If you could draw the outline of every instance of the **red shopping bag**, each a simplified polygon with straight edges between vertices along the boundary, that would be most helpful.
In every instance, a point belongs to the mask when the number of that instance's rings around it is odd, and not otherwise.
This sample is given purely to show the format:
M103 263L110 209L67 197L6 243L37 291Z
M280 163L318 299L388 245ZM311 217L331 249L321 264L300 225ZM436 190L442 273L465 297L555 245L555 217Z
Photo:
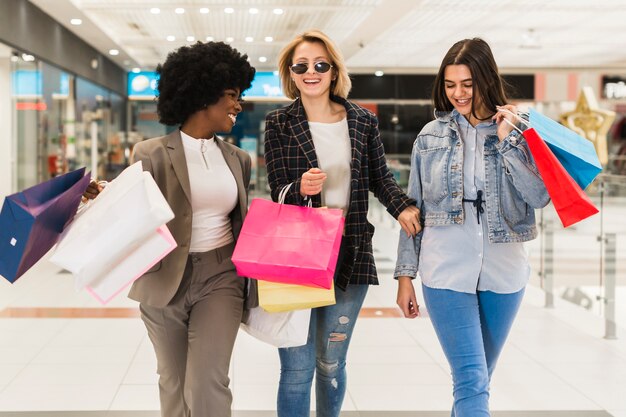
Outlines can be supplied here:
M529 128L523 132L523 136L525 137L536 164L559 217L564 227L570 226L597 213L599 211L577 183L568 173L553 153L534 128Z
M314 208L275 203L264 199L253 199L241 231L232 258L239 275L267 281L295 284L331 289L343 231L344 221L342 209Z

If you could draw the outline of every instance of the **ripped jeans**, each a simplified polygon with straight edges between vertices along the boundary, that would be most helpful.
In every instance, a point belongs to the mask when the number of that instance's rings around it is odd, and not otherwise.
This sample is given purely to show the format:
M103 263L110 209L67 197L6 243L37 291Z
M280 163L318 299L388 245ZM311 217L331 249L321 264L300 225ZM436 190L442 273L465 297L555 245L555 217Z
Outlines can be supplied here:
M347 352L354 326L368 289L368 285L350 285L346 292L336 288L336 305L312 309L308 340L307 344L299 347L279 349L281 369L277 406L278 417L310 417L311 384L316 370L316 417L339 417L346 390L346 373L345 369Z

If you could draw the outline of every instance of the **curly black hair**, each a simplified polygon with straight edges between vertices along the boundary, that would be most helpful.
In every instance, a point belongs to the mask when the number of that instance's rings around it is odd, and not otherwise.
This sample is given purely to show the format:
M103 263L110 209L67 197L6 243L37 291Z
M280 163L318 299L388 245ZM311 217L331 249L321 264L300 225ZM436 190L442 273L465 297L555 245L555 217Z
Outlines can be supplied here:
M247 60L247 55L240 54L237 50L222 42L198 42L192 45L182 47L169 53L164 63L157 66L156 70L160 77L158 83L157 109L160 123L168 125L179 125L184 123L190 115L210 105L217 103L225 90L231 88L239 88L242 93L250 87L256 71Z

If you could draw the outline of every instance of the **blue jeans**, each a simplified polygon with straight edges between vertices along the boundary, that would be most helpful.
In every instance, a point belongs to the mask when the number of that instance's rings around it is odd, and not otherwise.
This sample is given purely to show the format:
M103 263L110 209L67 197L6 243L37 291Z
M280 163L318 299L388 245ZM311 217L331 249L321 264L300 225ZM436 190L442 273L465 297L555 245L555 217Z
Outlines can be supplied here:
M311 384L316 370L316 417L338 417L341 409L346 389L346 375L345 366L348 347L355 324L368 289L368 285L350 285L346 291L336 289L336 305L312 309L307 345L291 348L280 348L281 373L278 394L277 407L278 417L310 417L310 408Z
M451 417L489 417L489 383L497 361L523 298L524 290L510 294L500 294L488 291L480 291L475 294L465 293L444 289L434 289L422 285L424 301L440 343L451 367L454 386L454 401Z

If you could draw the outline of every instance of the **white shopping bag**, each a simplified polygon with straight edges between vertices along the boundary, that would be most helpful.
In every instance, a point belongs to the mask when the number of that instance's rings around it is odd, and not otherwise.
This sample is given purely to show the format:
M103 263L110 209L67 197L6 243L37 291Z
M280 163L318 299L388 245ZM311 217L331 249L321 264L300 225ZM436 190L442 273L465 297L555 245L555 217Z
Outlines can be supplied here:
M143 171L140 160L126 169L99 194L72 222L61 237L50 259L55 264L73 273L77 290L89 285L98 283L125 261L129 255L142 246L150 237L154 237L157 230L175 216L151 175ZM143 259L144 265L155 264L154 257ZM127 283L133 276L136 269L128 272Z
M311 311L310 309L297 310L285 312L268 312L260 307L256 307L250 310L249 317L246 323L241 325L242 329L254 337L262 341L277 347L281 348L302 346L307 343Z
M167 226L163 225L144 241L141 245L131 252L108 272L105 276L101 277L86 287L87 291L103 304L105 304L140 277L178 246L177 245Z

